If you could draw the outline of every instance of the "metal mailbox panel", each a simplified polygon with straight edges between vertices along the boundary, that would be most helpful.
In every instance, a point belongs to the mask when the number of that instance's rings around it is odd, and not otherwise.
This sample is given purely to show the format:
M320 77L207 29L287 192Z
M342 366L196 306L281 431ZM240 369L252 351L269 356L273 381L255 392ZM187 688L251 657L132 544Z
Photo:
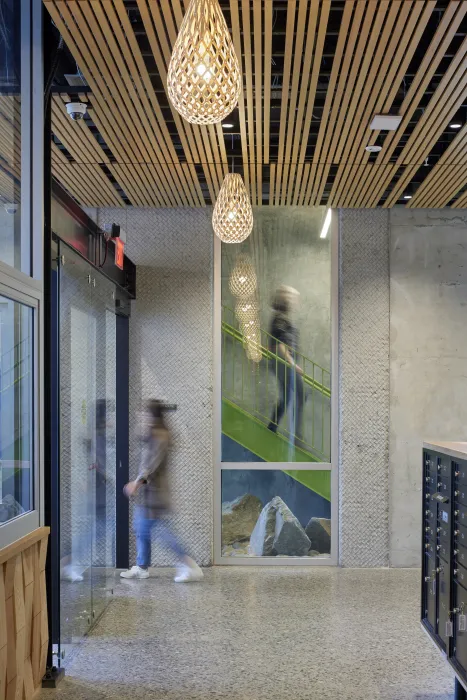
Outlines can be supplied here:
M426 555L425 558L425 563L424 572L425 576L424 587L424 595L425 599L424 603L425 607L424 611L425 615L424 616L430 625L434 634L436 629L436 588L437 584L436 577L436 570L435 557Z
M460 503L464 505L467 505L467 485L459 484L455 487L454 495L455 504Z
M458 545L465 547L467 546L467 528L461 525L455 530L454 537L454 546L456 549Z
M454 622L454 636L453 653L452 655L460 666L464 669L464 672L467 671L467 631L461 631L459 628L460 615L456 615ZM457 609L464 607L467 612L467 591L461 585L454 585L453 596L454 594L454 607Z
M467 462L463 461L456 461L455 466L455 476L457 484L467 484Z
M442 561L439 562L438 585L438 619L437 632L440 639L445 650L448 650L449 638L446 633L446 625L450 618L450 573L449 566Z
M459 503L455 505L455 510L454 514L456 523L463 525L467 528L467 506Z

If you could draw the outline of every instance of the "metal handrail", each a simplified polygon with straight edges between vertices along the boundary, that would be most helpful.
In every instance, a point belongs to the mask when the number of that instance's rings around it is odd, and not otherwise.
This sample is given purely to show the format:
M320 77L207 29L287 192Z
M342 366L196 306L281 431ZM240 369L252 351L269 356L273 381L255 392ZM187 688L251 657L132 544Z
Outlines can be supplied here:
M330 423L331 373L309 358L262 329L258 329L259 335L255 347L264 361L257 364L249 359L243 350L247 343L243 332L235 327L235 313L228 307L223 305L223 316L230 315L229 321L222 319L223 350L222 357L222 393L224 398L237 405L244 412L275 429L293 445L303 448L322 461L330 461ZM279 343L286 347L293 359L293 364L273 350ZM282 422L278 410L281 395L289 397L282 402L285 407L285 425L279 426ZM301 365L302 372L299 380L295 370L295 365ZM228 353L227 339L233 342L230 359ZM242 347L242 353L238 354L238 347Z

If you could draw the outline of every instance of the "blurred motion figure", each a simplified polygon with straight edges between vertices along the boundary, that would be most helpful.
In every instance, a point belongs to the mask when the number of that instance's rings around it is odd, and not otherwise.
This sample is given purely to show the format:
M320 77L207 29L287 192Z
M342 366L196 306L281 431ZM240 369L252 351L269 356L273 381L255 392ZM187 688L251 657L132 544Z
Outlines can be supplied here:
M168 478L168 458L170 442L170 434L164 419L164 406L159 400L149 400L140 417L140 434L143 444L143 455L141 468L136 480L126 485L125 492L128 498L135 496L137 500L135 512L135 527L137 551L137 563L129 570L121 573L121 577L127 579L144 579L149 577L148 569L151 562L151 532L155 532L158 539L174 552L179 562L174 582L186 582L199 580L203 578L202 570L186 553L184 549L166 523L164 519L170 509L170 500Z
M272 301L273 314L270 329L270 351L279 357L273 369L278 381L279 396L268 427L275 434L286 410L289 418L288 429L292 436L302 439L303 435L303 408L304 398L303 369L296 362L296 354L299 342L299 333L292 320L292 314L297 307L300 294L296 289L282 285L276 291Z

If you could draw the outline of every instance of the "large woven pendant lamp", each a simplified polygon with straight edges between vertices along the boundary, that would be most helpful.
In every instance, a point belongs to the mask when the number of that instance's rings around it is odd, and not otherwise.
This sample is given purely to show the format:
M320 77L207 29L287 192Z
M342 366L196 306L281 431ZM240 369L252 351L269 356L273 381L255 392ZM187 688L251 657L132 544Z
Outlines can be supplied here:
M229 32L218 0L191 0L174 46L168 70L167 80L168 96L176 110L190 123L204 125L218 123L231 113L237 104L241 87L241 77L239 64Z
M224 243L239 243L245 240L251 233L253 226L253 213L249 198L241 176L238 174L227 174L224 180L215 204L212 221L214 232Z

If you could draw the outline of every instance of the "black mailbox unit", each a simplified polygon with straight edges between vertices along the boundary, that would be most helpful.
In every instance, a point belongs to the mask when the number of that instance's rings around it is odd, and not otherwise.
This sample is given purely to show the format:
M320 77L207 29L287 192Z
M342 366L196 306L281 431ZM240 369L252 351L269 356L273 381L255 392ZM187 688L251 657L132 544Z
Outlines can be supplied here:
M422 588L421 611L422 625L453 667L456 675L456 698L466 700L467 676L467 443L457 442L442 442L438 443L424 443L423 460L422 569Z

